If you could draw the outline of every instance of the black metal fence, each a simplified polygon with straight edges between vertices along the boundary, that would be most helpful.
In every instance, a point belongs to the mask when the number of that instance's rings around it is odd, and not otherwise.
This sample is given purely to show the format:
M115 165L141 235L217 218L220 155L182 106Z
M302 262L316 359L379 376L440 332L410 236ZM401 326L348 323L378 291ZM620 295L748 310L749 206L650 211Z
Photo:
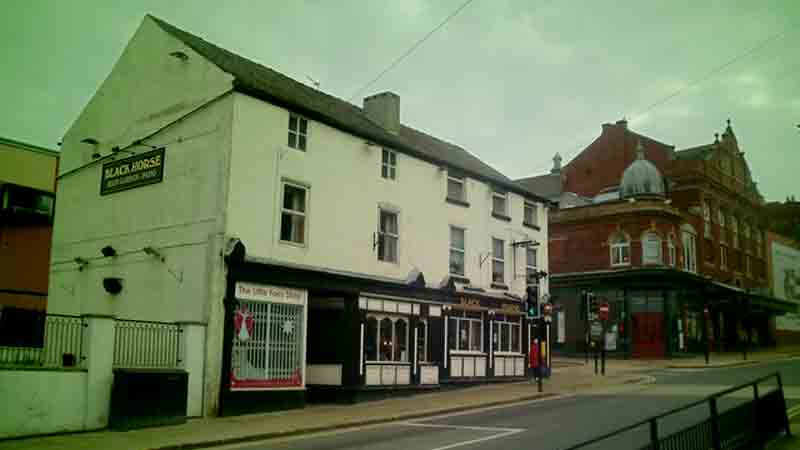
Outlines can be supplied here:
M182 330L178 324L173 323L129 320L116 320L115 325L115 334L113 366L120 368L176 368L180 363L180 335Z
M620 448L617 443L610 447L613 441L619 441L623 434L640 430L646 426L649 432L649 442L643 446L638 446L638 450L689 450L706 449L721 450L762 449L766 443L783 431L788 435L791 435L780 373L775 373L755 380L714 394L703 399L669 411L570 447L564 450L573 450L595 448ZM659 434L659 427L669 418L686 411L704 405L708 405L708 415L700 422L671 434L663 435ZM752 389L752 397L723 412L719 412L719 401L722 397L747 389ZM774 378L778 387L767 392L759 392L759 385Z
M82 365L85 360L83 352L84 335L87 323L83 317L55 314L48 314L41 312L36 331L31 329L24 339L14 340L11 336L7 336L0 348L0 365L53 367L77 367ZM37 335L38 337L32 339L29 335Z

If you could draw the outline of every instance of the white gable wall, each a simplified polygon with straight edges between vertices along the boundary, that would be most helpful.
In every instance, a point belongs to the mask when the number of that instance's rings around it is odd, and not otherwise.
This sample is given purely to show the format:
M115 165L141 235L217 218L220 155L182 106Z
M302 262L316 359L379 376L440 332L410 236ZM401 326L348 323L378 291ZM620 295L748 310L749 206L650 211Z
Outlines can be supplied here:
M63 139L59 171L63 174L91 161L94 146L80 143L82 139L91 137L100 142L98 148L103 155L107 154L113 146L125 147L133 141L153 132L230 89L233 77L201 57L187 46L162 30L150 17L146 17L141 24L107 77L67 132ZM168 54L179 50L189 56L188 60L182 61Z

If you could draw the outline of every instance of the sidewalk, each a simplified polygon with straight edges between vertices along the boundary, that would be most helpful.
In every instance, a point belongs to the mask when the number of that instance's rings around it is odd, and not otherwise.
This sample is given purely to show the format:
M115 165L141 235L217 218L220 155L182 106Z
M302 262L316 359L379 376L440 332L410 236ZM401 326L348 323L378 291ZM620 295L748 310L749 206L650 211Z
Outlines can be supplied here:
M38 450L103 449L126 450L165 449L185 449L233 443L380 423L395 420L416 418L469 409L548 397L555 395L604 390L648 381L649 377L639 373L647 367L609 362L606 377L593 376L591 365L571 365L554 369L552 379L544 381L544 393L538 393L536 384L527 382L488 385L350 405L310 405L305 409L231 417L194 419L183 425L171 426L122 432L102 431L6 441L0 442L0 449Z
M729 367L749 365L765 362L779 360L796 357L800 357L800 347L795 346L776 349L765 350L747 353L747 359L745 360L741 352L710 353L709 358L709 363L707 366L703 355L695 356L688 358L674 359L665 361L667 368L696 368L719 367Z

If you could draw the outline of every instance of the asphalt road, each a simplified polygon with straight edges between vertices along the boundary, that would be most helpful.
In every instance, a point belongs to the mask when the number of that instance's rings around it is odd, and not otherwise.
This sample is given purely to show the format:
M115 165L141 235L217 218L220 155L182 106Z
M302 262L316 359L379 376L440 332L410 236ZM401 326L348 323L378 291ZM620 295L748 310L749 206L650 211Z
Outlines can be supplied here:
M718 391L777 371L781 373L789 407L800 403L800 359L745 367L710 369L679 369L655 371L649 374L656 378L656 383L603 394L579 395L550 399L407 422L398 422L372 427L231 446L238 450L345 450L365 449L378 450L442 450L451 449L477 450L500 449L509 450L562 449L679 406L684 405ZM659 435L669 434L708 417L708 407L699 406L659 423ZM586 449L634 449L642 447L647 441L649 430L643 427ZM751 389L727 397L719 402L721 412L747 399L753 394ZM769 383L764 383L759 392L769 391Z

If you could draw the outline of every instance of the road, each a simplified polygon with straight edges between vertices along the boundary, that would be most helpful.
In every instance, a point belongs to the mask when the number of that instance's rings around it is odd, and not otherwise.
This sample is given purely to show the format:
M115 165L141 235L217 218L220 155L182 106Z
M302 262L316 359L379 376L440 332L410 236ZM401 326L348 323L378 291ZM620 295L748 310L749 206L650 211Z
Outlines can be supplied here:
M371 427L232 446L226 448L241 450L351 450L359 449L382 450L443 450L452 449L477 450L500 449L509 450L560 449L691 402L712 393L777 371L781 373L789 407L800 403L800 359L744 367L711 369L665 369L648 373L656 378L653 385L620 387L614 392L573 395L426 419L393 423ZM695 423L708 415L708 408L701 405L659 424L659 434L664 435ZM639 448L647 442L648 430L644 428L634 430L612 441L607 441L590 449L614 449ZM721 412L745 400L753 391L735 394L720 402ZM767 383L759 389L762 393L769 390Z

